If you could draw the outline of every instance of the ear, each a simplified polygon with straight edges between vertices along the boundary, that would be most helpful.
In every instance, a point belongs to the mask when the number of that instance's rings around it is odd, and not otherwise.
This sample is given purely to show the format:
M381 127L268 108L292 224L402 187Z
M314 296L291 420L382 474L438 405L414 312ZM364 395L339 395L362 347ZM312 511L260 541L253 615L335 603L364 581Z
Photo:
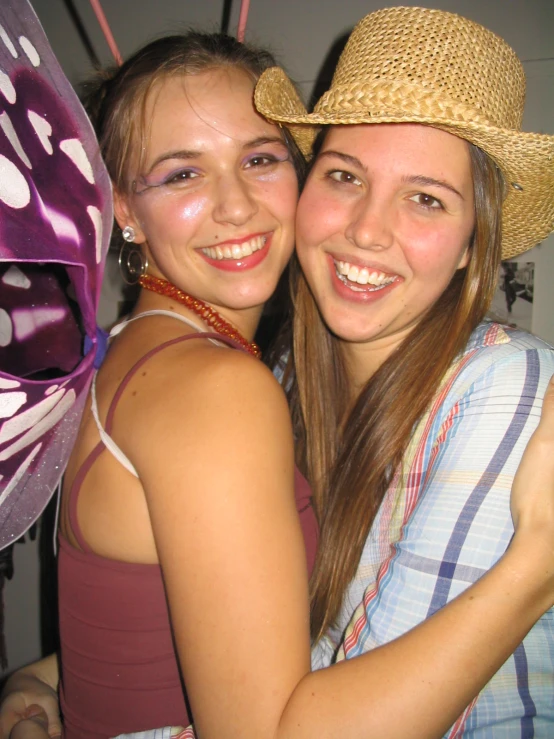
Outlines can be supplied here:
M120 191L114 187L113 190L114 214L116 221L122 230L127 226L131 226L135 232L135 238L134 243L140 244L146 241L145 235L131 207L130 200L130 196Z

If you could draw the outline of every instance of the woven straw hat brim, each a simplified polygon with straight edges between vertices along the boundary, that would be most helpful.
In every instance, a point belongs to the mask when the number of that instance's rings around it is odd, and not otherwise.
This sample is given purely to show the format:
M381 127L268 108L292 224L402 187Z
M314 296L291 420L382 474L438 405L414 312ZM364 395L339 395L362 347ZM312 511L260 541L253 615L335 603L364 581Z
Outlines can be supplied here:
M470 110L460 105L438 104L432 95L414 87L414 96L405 99L405 86L390 93L391 85L386 82L364 87L347 95L336 86L331 95L323 96L312 114L308 114L293 85L282 69L273 68L264 72L257 84L255 98L257 110L270 120L287 125L303 153L309 157L315 136L321 125L341 125L391 123L418 123L439 128L477 145L490 156L503 173L507 187L507 194L503 204L503 224L502 259L509 259L535 246L554 230L554 137L499 128L483 120L478 111Z

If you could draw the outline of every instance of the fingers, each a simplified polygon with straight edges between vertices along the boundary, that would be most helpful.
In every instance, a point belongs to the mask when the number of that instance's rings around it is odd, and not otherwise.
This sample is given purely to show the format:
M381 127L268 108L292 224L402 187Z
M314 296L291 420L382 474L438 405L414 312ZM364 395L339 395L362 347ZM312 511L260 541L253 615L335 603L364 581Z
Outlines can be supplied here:
M61 738L62 733L60 712L57 695L48 684L37 678L22 677L20 673L19 680L19 689L4 693L0 705L0 739L12 739L16 736L20 739L31 739L45 736L43 727L47 729L47 735L51 739ZM17 673L10 678L13 682Z
M43 712L47 718L48 736L52 739L60 739L62 735L62 730L59 706L57 698L50 700L44 700L42 706ZM36 706L30 706L29 710L34 707ZM38 704L36 708L41 708Z
M9 739L51 739L48 730L48 718L43 709L38 706L30 706L26 712L27 717L16 724L9 735Z

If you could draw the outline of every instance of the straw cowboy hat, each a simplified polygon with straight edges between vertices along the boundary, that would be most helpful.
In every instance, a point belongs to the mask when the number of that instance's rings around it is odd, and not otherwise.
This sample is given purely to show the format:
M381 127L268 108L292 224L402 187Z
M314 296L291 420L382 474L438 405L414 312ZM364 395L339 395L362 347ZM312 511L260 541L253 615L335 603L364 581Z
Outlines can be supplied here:
M262 75L256 87L255 100L257 109L270 120L287 124L303 152L308 155L319 126L326 124L393 123L412 122L431 125L463 138L478 146L492 158L504 175L507 191L503 206L503 260L512 257L536 245L554 229L554 136L521 132L525 93L525 79L522 66L514 51L498 36L476 23L452 13L422 8L397 7L379 10L363 18L354 29L341 56L329 91L322 96L311 114L307 113L292 83L280 68L271 68Z

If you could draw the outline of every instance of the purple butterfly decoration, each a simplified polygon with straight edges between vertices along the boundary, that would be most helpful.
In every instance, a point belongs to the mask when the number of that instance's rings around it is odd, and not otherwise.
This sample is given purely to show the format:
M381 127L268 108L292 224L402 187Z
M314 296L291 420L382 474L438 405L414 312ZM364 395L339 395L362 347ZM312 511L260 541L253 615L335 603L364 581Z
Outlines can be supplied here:
M104 262L112 226L111 186L90 123L76 95L57 62L34 11L26 0L2 0L0 7L0 550L12 543L37 520L56 488L74 443L94 366L101 360L102 341L95 322Z

